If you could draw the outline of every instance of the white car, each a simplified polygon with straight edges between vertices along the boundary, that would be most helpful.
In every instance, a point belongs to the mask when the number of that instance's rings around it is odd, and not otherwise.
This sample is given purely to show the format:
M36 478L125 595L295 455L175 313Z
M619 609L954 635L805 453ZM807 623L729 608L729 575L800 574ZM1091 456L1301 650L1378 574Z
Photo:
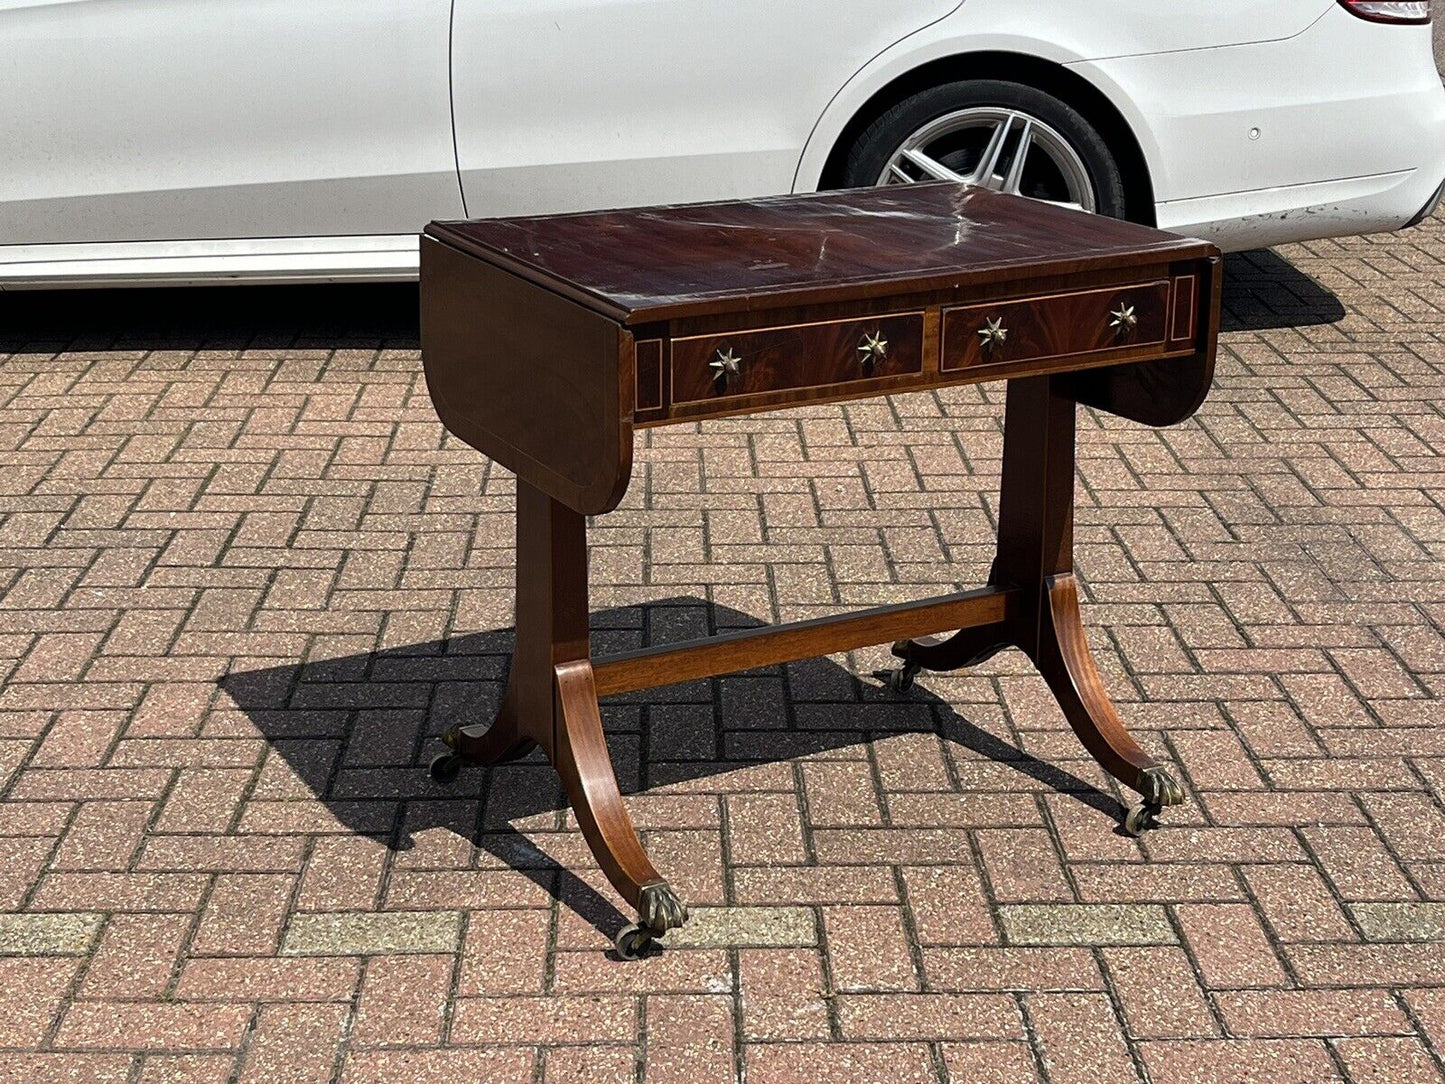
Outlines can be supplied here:
M961 177L978 183L1212 239L1228 250L1403 227L1434 207L1445 179L1445 92L1433 60L1426 0L663 0L0 0L0 287L176 282L407 279L417 272L417 233L429 219L528 214Z

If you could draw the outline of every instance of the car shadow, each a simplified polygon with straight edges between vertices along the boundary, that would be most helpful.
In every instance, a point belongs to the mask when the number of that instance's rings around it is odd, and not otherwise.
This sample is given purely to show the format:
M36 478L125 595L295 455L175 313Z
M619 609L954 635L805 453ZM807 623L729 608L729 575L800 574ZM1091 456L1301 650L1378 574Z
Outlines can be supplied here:
M1258 331L1336 323L1346 316L1345 308L1336 295L1273 250L1261 249L1226 256L1223 288L1221 330L1225 332Z
M493 768L470 767L451 785L436 784L428 776L427 763L442 748L437 737L449 724L488 721L501 699L514 634L506 629L340 657L231 673L219 684L309 791L350 831L377 839L394 851L410 850L423 830L446 829L500 863L526 876L611 939L626 921L614 903L535 845L525 833L530 829L555 830L566 804L555 776L537 751L522 761ZM926 731L1118 820L1120 802L1091 783L1027 753L958 715L950 705L917 685L903 697L860 678L828 659L815 659L715 681L696 681L604 701L603 719L623 793L637 793L772 762L787 762L901 733ZM754 618L695 598L681 597L593 613L594 653L599 654L761 624ZM292 795L273 775L271 785Z
M372 348L416 349L419 344L419 293L415 283L383 284L355 283L286 286L236 285L221 287L150 287L142 289L104 289L0 291L0 352L207 350L228 351Z
M419 342L417 286L405 283L285 286L175 287L0 292L0 352L316 349L417 349ZM1227 256L1223 303L1225 331L1263 330L1330 323L1342 319L1346 312L1336 296L1275 252L1260 250Z

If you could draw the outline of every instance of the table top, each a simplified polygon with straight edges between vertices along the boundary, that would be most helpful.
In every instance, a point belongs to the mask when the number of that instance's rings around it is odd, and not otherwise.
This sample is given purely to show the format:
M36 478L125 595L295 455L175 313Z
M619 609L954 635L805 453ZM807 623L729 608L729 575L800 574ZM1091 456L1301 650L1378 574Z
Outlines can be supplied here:
M427 235L542 285L610 318L631 325L715 312L876 297L906 289L921 291L1001 278L1026 267L1030 274L1061 274L1215 255L1214 246L1150 228L951 182L942 182L712 203L529 217L431 223Z

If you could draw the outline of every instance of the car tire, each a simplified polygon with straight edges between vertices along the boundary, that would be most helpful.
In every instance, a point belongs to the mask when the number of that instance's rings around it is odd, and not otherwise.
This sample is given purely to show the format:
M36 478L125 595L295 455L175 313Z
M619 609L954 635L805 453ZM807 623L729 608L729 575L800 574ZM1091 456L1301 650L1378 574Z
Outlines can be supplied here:
M948 132L950 121L1011 115L1030 119L1036 127L1020 193L1042 199L1057 196L1086 177L1093 208L1086 208L1114 218L1126 218L1127 196L1118 161L1096 128L1073 107L1045 92L1027 85L999 80L966 80L939 85L905 98L882 113L863 130L848 151L841 176L842 187L864 187L901 181L889 169L905 146L930 131L941 131L938 163L959 174L970 174L987 148L978 141L987 139L985 118L978 133L969 128ZM1038 139L1046 130L1049 138L1046 147ZM912 160L903 160L902 165L912 173ZM925 180L934 176L926 173L912 179ZM1020 122L1013 130L1020 133L1025 129ZM891 182L884 179L885 172L896 178Z

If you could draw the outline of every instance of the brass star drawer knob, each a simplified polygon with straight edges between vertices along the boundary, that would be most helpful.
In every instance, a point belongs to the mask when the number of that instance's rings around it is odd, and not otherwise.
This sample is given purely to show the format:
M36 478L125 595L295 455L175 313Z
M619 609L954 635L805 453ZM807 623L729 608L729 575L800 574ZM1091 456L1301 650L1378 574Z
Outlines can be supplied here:
M1122 337L1132 332L1138 326L1138 318L1133 305L1121 302L1118 309L1110 313L1111 318L1110 327L1114 330L1116 337Z
M710 363L710 367L713 371L717 380L724 383L731 376L736 376L740 374L741 358L729 347L717 349L715 358Z
M889 344L880 330L874 334L864 334L857 349L860 356L860 362L865 369L870 369L887 359Z
M1002 318L990 319L986 318L984 327L978 331L984 350L992 351L1002 348L1006 342L1008 334L1008 330L1003 324Z

